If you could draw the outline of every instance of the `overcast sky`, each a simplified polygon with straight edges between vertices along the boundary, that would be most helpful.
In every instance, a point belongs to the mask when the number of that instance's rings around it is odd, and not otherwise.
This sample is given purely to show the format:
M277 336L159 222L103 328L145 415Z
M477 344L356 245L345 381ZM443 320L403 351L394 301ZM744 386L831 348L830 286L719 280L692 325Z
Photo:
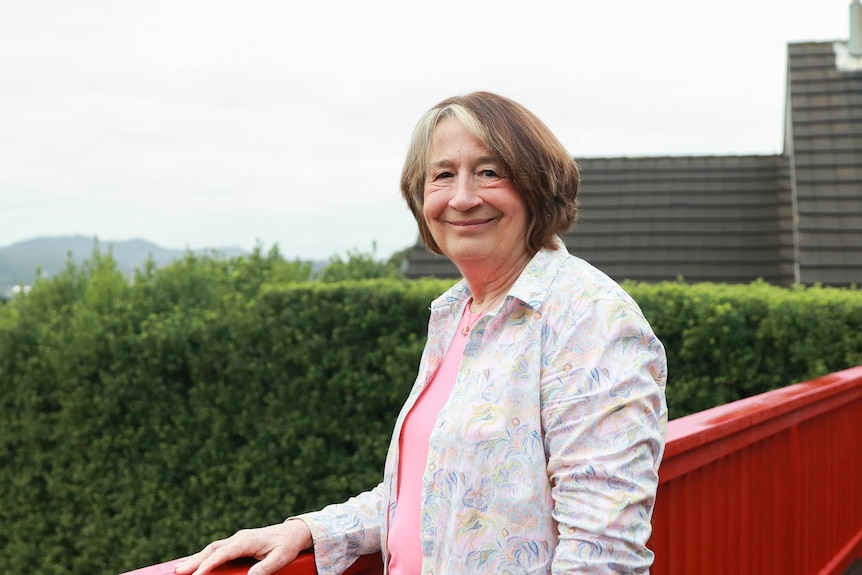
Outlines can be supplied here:
M423 112L444 97L484 88L517 99L544 120L575 157L681 155L773 154L782 152L786 47L787 42L847 40L850 0L727 0L723 2L599 0L304 0L0 0L0 247L37 236L81 234L107 242L139 237L172 248L279 246L285 256L317 260L356 249L386 256L415 242L415 222L398 194L400 168L414 123Z

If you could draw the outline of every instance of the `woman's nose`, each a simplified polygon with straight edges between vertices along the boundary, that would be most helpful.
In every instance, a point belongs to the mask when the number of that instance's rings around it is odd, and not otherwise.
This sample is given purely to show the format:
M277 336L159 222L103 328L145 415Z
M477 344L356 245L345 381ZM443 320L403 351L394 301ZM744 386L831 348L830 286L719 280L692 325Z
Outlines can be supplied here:
M459 176L456 180L453 191L453 194L449 202L451 208L461 211L466 211L481 204L482 200L478 192L478 188L468 174L467 176Z

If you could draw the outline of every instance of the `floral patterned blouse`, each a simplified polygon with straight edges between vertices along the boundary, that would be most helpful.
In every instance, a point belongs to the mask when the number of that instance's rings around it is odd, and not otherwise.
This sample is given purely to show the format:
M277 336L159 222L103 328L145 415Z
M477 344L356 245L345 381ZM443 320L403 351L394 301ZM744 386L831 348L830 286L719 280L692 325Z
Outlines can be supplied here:
M666 361L663 347L631 297L604 273L568 253L558 239L558 249L537 252L515 283L500 309L481 318L469 335L455 386L435 425L423 478L421 524L423 575L466 574L612 574L647 573L654 557L647 546L667 422L665 397ZM387 530L395 504L401 423L438 367L451 341L471 292L463 279L432 303L428 335L417 379L396 423L381 482L375 489L301 517L311 529L319 575L339 575L360 555L380 551L386 559Z

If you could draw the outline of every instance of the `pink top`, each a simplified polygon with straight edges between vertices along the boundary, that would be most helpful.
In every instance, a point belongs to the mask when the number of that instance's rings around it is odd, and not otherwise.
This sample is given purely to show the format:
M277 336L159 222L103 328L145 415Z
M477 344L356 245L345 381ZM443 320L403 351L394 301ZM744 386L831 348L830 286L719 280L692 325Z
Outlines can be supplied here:
M419 575L421 571L422 553L420 538L420 519L422 480L428 456L431 433L438 416L454 387L467 338L464 330L472 319L469 314L470 305L466 305L456 335L439 368L404 420L400 441L400 456L398 470L397 503L388 538L388 549L390 554L389 571L390 575Z

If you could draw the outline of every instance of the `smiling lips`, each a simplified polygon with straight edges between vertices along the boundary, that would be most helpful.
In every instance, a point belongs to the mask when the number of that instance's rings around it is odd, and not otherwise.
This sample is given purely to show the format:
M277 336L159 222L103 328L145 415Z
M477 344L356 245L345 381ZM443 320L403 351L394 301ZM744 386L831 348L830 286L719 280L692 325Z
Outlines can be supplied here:
M449 221L448 223L453 226L461 229L478 227L482 225L490 222L494 220L494 218L475 218L473 219L467 220Z

